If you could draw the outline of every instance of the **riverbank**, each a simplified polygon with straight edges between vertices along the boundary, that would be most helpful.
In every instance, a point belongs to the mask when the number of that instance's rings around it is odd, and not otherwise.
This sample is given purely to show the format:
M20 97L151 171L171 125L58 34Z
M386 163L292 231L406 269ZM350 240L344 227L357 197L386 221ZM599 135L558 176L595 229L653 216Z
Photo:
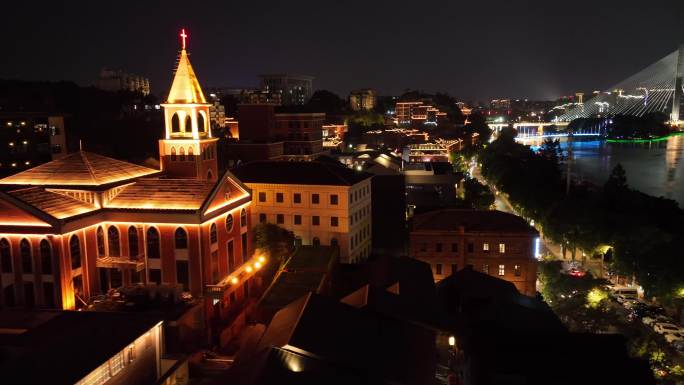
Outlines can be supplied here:
M667 135L653 138L645 139L615 139L607 138L604 140L608 143L645 143L665 141L672 137L684 135L684 132L674 132Z

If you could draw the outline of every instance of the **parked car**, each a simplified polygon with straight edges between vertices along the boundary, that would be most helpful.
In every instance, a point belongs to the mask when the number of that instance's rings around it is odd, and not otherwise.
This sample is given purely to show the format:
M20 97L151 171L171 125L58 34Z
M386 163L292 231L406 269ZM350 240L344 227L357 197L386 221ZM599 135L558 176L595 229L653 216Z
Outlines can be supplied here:
M665 322L657 322L653 324L653 328L656 333L662 334L667 333L682 332L682 330L676 325L671 323Z
M684 339L684 333L680 332L667 332L663 333L663 336L667 342L672 344L675 342L680 341Z

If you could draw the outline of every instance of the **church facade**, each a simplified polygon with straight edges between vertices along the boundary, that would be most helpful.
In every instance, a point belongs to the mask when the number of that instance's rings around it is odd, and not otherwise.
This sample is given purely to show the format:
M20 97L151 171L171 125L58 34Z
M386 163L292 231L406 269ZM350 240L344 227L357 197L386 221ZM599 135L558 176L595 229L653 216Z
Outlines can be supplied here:
M183 45L167 101L163 105L165 120L165 133L159 144L161 170L148 168L84 151L78 152L0 180L0 304L8 307L20 306L74 309L85 307L94 296L107 293L109 289L138 283L166 285L206 299L210 317L238 302L248 295L250 285L258 285L257 271L266 262L263 256L255 256L251 242L251 191L229 172L219 176L216 157L216 138L212 137L208 105Z

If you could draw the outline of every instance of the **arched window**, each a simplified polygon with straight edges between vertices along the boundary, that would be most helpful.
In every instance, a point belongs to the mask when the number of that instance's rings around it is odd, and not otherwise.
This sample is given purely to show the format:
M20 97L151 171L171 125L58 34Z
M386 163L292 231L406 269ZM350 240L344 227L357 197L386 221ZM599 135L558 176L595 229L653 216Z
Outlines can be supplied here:
M187 115L185 120L184 131L189 132L193 131L192 130L192 121L190 115Z
M241 210L240 217L240 226L242 227L246 227L247 225L247 216L246 211L244 208Z
M182 146L179 150L179 160L181 161L185 161L185 152L183 147Z
M147 258L160 258L160 243L159 234L156 228L150 227L147 231L146 243L147 249Z
M187 151L188 156L188 160L192 161L193 159L194 151L192 146L188 148L188 153Z
M217 241L217 228L215 223L212 223L211 227L210 228L210 240L212 244L216 243Z
M102 258L105 254L105 247L104 232L101 226L97 228L97 242L98 256Z
M32 273L33 269L32 257L31 252L31 245L27 239L22 239L20 243L20 253L22 264L22 273Z
M312 242L313 246L320 246L320 239L318 237L314 237Z
M81 267L81 258L80 241L77 235L73 235L70 240L69 245L71 260L71 265L72 269L76 269Z
M226 217L225 224L226 230L229 234L231 232L233 228L234 220L232 214L228 214Z
M50 243L46 239L42 239L40 243L40 266L42 274L52 274L52 251Z
M137 259L139 253L138 236L138 232L135 226L130 226L128 229L128 240L129 254L130 258Z
M177 159L176 155L176 151L175 147L172 147L171 150L171 161L176 161Z
M119 232L116 226L111 225L108 229L108 236L109 256L120 256L120 241Z
M186 231L182 228L180 227L176 229L175 234L175 248L178 249L187 249L188 245L188 240Z
M198 131L201 132L205 132L206 130L205 124L205 120L203 112L199 112L197 115L197 121Z
M337 247L339 246L338 241L336 238L332 238L330 242L330 245L333 246Z
M10 273L13 271L12 266L12 261L10 244L8 240L3 237L0 241L0 268L3 273Z
M213 175L211 170L210 168L207 172L207 178L208 180L212 180L213 179Z
M174 113L173 117L172 115L171 123L172 131L173 133L177 133L180 132L180 120L177 113Z

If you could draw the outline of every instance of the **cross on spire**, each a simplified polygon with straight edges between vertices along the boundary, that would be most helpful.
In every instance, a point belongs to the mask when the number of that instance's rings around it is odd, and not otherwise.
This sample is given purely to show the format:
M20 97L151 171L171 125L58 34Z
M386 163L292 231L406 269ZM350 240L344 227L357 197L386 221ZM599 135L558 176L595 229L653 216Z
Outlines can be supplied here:
M186 50L186 38L189 36L185 33L185 29L182 29L180 35L180 36L182 40L182 49Z

